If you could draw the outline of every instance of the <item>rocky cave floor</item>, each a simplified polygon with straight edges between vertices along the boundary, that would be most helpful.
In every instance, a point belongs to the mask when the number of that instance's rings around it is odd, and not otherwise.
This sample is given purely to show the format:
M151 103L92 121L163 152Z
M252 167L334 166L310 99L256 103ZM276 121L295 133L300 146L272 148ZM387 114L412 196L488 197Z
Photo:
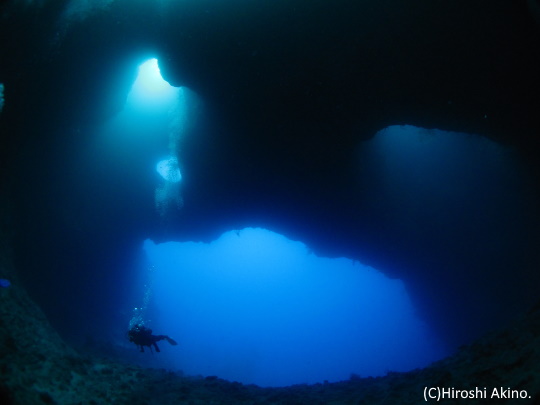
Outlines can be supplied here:
M204 377L187 376L161 369L142 368L93 354L82 354L65 344L51 327L42 312L28 297L24 289L14 286L0 291L0 404L38 404L255 404L416 404L424 402L424 387L453 388L457 390L485 389L487 398L465 399L443 399L440 403L505 403L540 404L540 303L505 329L488 334L472 344L460 348L457 353L426 368L403 373L391 372L384 377L370 378L354 377L344 382L307 385L303 384L280 388L267 388L226 381L214 376ZM528 392L525 399L508 399L508 389ZM502 398L492 397L494 388Z

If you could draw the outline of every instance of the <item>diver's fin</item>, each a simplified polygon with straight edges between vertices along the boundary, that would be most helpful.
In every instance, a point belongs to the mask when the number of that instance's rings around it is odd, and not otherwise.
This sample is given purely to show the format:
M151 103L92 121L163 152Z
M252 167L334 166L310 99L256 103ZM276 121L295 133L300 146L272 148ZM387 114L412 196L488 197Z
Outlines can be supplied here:
M178 345L178 343L174 340L170 338L167 336L165 336L166 341L167 340L169 344L174 345Z

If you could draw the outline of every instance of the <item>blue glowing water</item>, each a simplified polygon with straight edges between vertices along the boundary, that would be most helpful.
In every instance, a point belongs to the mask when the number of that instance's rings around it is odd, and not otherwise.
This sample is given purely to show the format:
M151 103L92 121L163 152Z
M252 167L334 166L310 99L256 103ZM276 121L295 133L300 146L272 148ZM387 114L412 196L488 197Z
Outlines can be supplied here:
M247 228L243 230L227 232L211 244L197 243L172 243L156 244L146 240L144 247L150 261L155 267L153 274L153 295L155 311L150 325L156 334L166 333L179 342L178 348L162 344L166 356L175 360L176 366L189 374L216 375L226 379L269 386L344 380L353 373L365 376L381 375L390 370L406 370L425 365L445 354L436 339L424 323L417 318L403 282L389 279L377 270L345 258L331 259L318 257L310 253L304 245L267 230Z

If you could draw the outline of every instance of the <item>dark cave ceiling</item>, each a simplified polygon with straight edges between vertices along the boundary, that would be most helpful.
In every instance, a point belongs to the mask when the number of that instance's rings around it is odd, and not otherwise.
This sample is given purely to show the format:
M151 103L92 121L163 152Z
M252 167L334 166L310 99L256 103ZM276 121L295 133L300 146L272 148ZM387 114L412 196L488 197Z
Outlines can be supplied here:
M455 324L477 298L469 280L480 278L470 257L458 257L443 248L425 253L425 242L362 212L362 187L350 188L355 182L355 156L359 144L387 126L405 124L478 134L517 148L537 176L538 118L540 79L540 32L525 2L490 1L394 0L312 2L308 1L236 2L206 1L172 3L165 12L152 2L117 0L105 10L68 24L59 18L65 1L50 1L35 7L5 3L0 30L0 81L6 84L6 109L1 117L3 178L12 184L18 224L19 256L24 256L21 243L35 243L35 256L20 259L22 268L46 267L41 277L26 276L29 283L71 283L77 278L115 293L107 284L112 270L131 265L124 256L145 238L211 240L224 231L245 226L264 226L304 242L320 255L354 257L409 282L417 300L433 308L424 314L447 335L452 335ZM176 219L164 227L157 222L151 205L136 184L122 184L114 193L130 195L129 209L119 200L86 202L88 189L68 196L73 174L59 171L57 163L83 143L93 129L120 110L134 78L138 64L150 55L158 57L162 74L172 85L189 87L203 99L205 111L196 136L184 141L181 160L191 179L184 187L185 207ZM95 303L93 316L100 317L107 311L105 303ZM34 286L33 293L42 298L46 293ZM447 235L448 246L461 236ZM462 322L478 323L474 316ZM452 303L457 293L463 300Z

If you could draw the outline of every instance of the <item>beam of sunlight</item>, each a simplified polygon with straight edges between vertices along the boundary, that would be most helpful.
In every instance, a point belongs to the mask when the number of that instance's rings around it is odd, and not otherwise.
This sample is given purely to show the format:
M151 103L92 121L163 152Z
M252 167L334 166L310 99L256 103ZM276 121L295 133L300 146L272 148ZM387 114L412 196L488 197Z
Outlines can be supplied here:
M154 109L158 107L164 107L171 104L178 98L179 94L180 88L174 87L164 80L159 69L157 59L153 58L148 60L140 65L137 78L132 87L128 97L128 104L139 105L145 108L149 108Z
M189 113L197 101L196 94L183 87L174 87L162 78L156 57L145 61L139 66L137 76L127 96L124 108L113 119L109 121L104 129L102 138L105 145L103 149L109 152L115 172L125 171L128 167L135 173L140 173L144 164L144 170L153 166L157 172L154 196L156 213L165 221L183 206L183 201L180 184L182 179L180 155L180 140L189 131L193 121ZM148 159L154 160L149 166Z

